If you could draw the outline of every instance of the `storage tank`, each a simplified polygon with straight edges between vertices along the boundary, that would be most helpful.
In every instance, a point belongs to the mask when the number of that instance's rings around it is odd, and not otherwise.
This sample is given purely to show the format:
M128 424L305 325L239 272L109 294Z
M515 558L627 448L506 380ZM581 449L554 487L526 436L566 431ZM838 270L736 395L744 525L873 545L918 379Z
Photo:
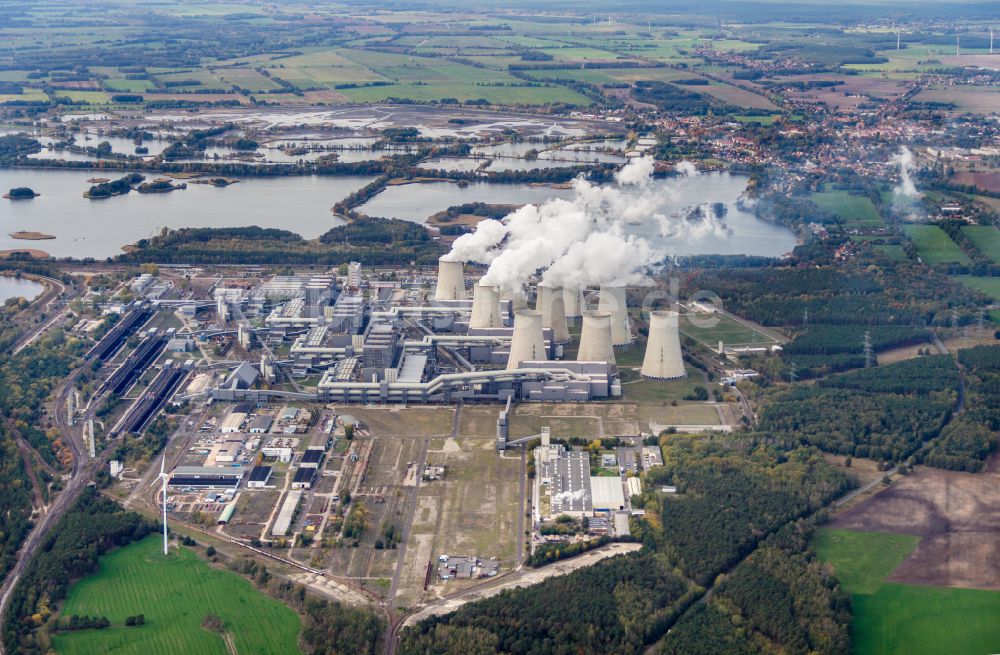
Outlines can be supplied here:
M647 345L641 370L642 377L659 380L666 380L682 378L686 376L686 370L683 361L679 335L679 314L675 311L653 311L650 315L648 338Z
M579 318L582 314L584 305L582 297L582 290L577 288L563 287L563 297L565 313L568 318Z
M610 314L612 346L618 346L626 345L632 342L632 336L627 308L625 287L619 287L601 286L599 298L598 311Z
M562 291L561 287L549 286L543 282L537 285L536 309L542 313L543 321L543 328L551 329L554 343L561 344L569 342L571 338L569 332Z
M470 328L492 328L503 327L502 319L499 308L499 291L496 287L485 285L480 281L473 289L473 302L470 321Z
M541 312L534 310L517 310L514 315L514 326L509 356L507 366L507 370L517 369L522 361L528 361L547 360L548 356L545 346Z
M439 261L438 279L434 297L435 301L467 300L467 293L464 279L463 262L447 260L442 256Z
M583 313L581 335L577 357L577 361L603 361L615 365L615 357L611 334L611 315L607 313L588 311Z

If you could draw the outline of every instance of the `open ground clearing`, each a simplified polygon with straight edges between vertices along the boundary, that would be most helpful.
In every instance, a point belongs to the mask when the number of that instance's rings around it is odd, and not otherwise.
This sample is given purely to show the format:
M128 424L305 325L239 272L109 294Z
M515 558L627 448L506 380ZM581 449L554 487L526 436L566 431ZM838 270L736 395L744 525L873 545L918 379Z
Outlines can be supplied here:
M962 264L970 264L968 257L941 228L935 225L910 225L904 227L904 231L913 243L919 255L924 262L932 266L940 263L955 262Z
M279 655L298 652L297 641L300 625L299 617L288 607L254 589L248 581L234 574L213 568L187 548L172 548L169 556L163 557L159 537L152 536L102 558L99 572L71 586L62 616L78 615L105 616L113 623L112 628L57 634L55 641L56 651L65 655L103 653L147 655L182 653L196 655L226 655L228 651L222 636L201 627L206 615L213 614L221 618L238 653L272 653ZM125 618L137 614L145 615L145 624L137 627L124 627Z

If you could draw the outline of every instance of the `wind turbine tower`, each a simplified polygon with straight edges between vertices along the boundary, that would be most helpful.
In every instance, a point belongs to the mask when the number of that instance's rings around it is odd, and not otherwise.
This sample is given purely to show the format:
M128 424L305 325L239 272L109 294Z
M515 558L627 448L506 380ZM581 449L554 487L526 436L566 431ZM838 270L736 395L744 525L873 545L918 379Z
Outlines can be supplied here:
M168 475L164 472L165 460L165 451L161 462L161 467L159 476L162 484L162 520L163 542L163 550L164 556L168 554L167 518L167 487Z
M993 44L994 40L994 31L992 27L991 27L989 32L990 34L990 39L989 54L994 54L994 48Z
M900 31L901 30L897 29L897 45L896 50L899 51L901 46L901 36Z
M960 56L960 34L956 33L956 56Z

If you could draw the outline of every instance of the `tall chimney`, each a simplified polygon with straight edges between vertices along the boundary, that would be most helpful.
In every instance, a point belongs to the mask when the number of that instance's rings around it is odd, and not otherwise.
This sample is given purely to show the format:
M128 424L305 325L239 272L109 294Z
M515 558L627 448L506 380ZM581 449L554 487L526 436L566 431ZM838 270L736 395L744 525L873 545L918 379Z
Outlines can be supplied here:
M547 285L543 282L537 285L536 310L541 311L543 318L543 327L552 329L554 343L568 343L571 339L569 332L563 297L562 288Z
M499 308L499 292L496 287L485 285L481 281L475 285L473 292L473 302L470 323L470 328L492 328L503 327L503 323Z
M534 310L519 310L515 312L513 333L507 366L507 370L517 369L523 361L547 360L548 356L545 346L542 323L542 314Z
M434 297L435 301L467 300L467 295L464 278L463 262L446 260L443 256L439 261L438 279Z
M580 342L576 361L604 361L615 365L615 356L611 336L611 314L589 311L582 314L582 328Z
M642 377L660 380L666 380L682 378L686 376L686 371L683 361L679 335L679 314L675 311L653 311L650 315L650 320L647 345L641 370Z
M627 345L632 342L632 337L627 310L625 287L618 287L602 286L600 290L598 311L607 313L611 315L612 345L617 346Z
M581 316L583 308L582 294L582 290L577 288L563 287L563 296L566 318L577 318Z

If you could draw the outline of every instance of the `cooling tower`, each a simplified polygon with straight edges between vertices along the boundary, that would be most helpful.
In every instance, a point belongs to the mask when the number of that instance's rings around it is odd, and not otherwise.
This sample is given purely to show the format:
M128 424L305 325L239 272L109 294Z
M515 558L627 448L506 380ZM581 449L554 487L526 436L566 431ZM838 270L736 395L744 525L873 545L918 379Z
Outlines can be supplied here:
M491 328L504 327L499 308L499 290L495 287L484 285L480 282L474 287L473 300L470 323L470 328Z
M645 354L641 370L641 375L646 378L665 380L681 378L687 376L683 361L679 336L679 314L675 311L653 311L650 315L648 338Z
M463 262L459 261L450 261L440 257L437 285L434 297L435 301L467 300L467 295L464 279Z
M611 336L611 314L589 311L582 314L582 328L580 342L576 361L604 361L615 365L615 356Z
M507 366L507 370L517 369L522 361L548 360L543 333L542 314L534 310L519 310L515 312L513 333Z
M549 286L541 282L537 287L536 309L542 313L543 319L543 327L552 329L553 333L552 339L556 343L568 343L571 339L568 328L563 297L562 288Z
M507 291L502 292L500 297L501 301L511 301L511 310L515 311L528 308L527 298L521 290L513 292Z
M598 312L611 314L612 345L617 346L626 345L632 342L632 337L627 310L626 297L626 291L624 287L614 287L602 286L600 290Z
M579 289L564 287L562 292L565 311L567 318L577 318L581 316L583 308L582 291Z

